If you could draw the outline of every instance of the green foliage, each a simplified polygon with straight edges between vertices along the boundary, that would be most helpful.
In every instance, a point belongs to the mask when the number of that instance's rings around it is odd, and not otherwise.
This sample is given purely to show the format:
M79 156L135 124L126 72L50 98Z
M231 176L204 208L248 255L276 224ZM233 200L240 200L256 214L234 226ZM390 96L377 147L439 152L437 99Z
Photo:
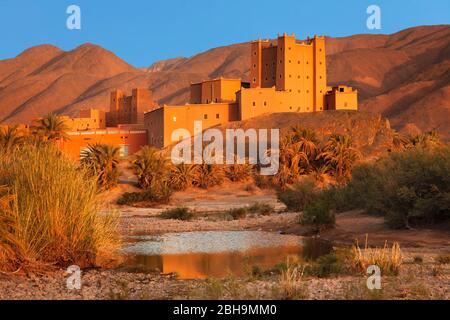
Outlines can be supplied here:
M366 209L370 212L384 215L389 225L396 228L408 227L412 224L428 224L437 223L450 219L450 147L437 147L432 149L422 148L410 148L403 152L393 153L372 164L367 164L355 170L353 178L348 187L355 196L355 203L359 206Z
M313 263L309 264L305 271L307 274L319 277L327 277L333 275L337 275L342 273L347 272L346 262L334 252L332 253L321 256L315 261Z
M348 179L351 174L352 168L357 160L361 157L361 153L354 147L351 138L347 135L333 134L328 141L320 154L320 158L324 159L326 164L331 168L334 173L335 177L339 180L344 180Z
M138 179L138 183L141 188L146 189L150 187L154 182L159 182L167 179L167 174L169 170L169 163L167 159L155 148L150 146L144 146L139 152L135 154L132 160L131 166Z
M239 164L236 161L235 164L229 165L227 166L225 170L225 174L228 179L233 182L237 182L244 181L250 179L253 175L253 169L254 169L252 165L247 163Z
M304 210L305 207L315 199L316 199L318 194L318 190L316 189L315 180L308 177L295 184L295 185L285 190L277 190L277 196L280 201L286 205L288 210L294 211L298 212Z
M90 176L96 177L99 186L107 190L116 186L120 175L120 171L118 167L120 159L120 148L109 144L101 144L97 143L97 144L89 146L87 150L85 150L81 156L81 164L88 172Z
M196 173L194 181L194 185L200 188L206 189L213 186L220 185L223 181L225 176L224 173L224 169L221 165L202 163L204 164L197 165Z
M42 139L47 141L68 140L69 138L66 132L70 130L65 121L62 117L52 113L50 113L35 121L35 124L31 128L34 134L38 136Z
M161 213L161 217L165 219L188 220L192 219L194 215L193 214L188 208L184 207L175 207L177 208L168 209L164 211Z
M25 136L18 128L18 126L8 126L0 128L0 153L5 154L10 154L14 150L20 147L24 144L25 140Z
M313 226L319 229L326 228L334 227L335 223L335 213L331 210L329 202L324 199L318 198L305 206L304 212L300 215L299 219L299 223L303 225L308 225Z
M96 265L102 253L112 252L118 240L116 230L116 222L112 215L100 215L101 204L96 179L87 175L84 169L77 168L72 161L65 158L53 144L46 144L39 146L27 145L15 150L7 157L0 157L0 185L4 186L0 194L0 270L13 271L19 269L32 270L51 265L64 267L74 264L84 267Z
M182 163L177 165L173 166L170 172L169 178L170 184L174 190L184 190L192 186L193 186L197 172L197 168L195 165Z
M138 192L125 193L117 200L117 204L122 205L132 205L137 203L146 202L157 204L164 204L169 202L172 195L172 190L169 184L165 181L154 181L151 186L144 191Z

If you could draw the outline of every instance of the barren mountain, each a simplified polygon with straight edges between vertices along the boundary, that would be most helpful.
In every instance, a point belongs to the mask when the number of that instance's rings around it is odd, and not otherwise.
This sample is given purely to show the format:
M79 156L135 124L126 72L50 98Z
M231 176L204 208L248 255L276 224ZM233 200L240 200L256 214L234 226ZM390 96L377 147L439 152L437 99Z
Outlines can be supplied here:
M40 115L52 111L74 115L78 109L87 107L108 109L109 92L116 88L129 91L134 87L146 87L152 90L157 101L161 104L178 104L187 101L189 83L219 76L247 78L249 62L249 43L243 43L212 49L189 58L177 58L160 61L147 68L135 68L103 48L87 43L67 53L49 44L30 48L14 58L0 61L0 121L9 123L28 122ZM380 113L391 121L391 125L397 129L438 130L446 139L450 138L450 25L414 27L391 35L358 35L340 38L327 38L328 83L333 84L341 83L351 85L358 89L361 109Z

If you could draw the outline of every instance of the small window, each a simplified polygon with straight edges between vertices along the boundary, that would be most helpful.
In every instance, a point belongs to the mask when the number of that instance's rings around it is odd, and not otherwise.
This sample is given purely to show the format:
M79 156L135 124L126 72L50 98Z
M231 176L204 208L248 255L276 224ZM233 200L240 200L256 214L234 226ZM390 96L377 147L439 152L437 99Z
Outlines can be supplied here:
M220 114L216 114L216 119L219 119L220 118Z
M280 64L282 64L282 60L280 60Z
M291 74L289 74L289 78L291 78Z
M254 106L256 106L256 102L255 101L251 104Z
M298 64L300 64L300 60L298 60Z
M253 83L256 83L256 78L253 78Z
M291 63L291 60L289 60L289 63Z
M206 114L204 114L204 118L205 120L208 119L208 115Z
M257 54L257 52L255 50L254 53L255 57Z
M340 92L344 92L344 88L339 88L339 90Z
M256 69L256 64L253 64L253 68Z
M265 100L264 102L264 106L267 106L267 102Z

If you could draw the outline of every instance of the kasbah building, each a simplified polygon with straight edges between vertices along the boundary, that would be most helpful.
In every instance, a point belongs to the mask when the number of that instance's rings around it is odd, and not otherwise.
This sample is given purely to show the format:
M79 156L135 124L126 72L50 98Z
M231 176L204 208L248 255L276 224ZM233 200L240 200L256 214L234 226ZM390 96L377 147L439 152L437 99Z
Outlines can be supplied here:
M327 86L326 69L325 38L316 36L305 41L297 41L294 35L285 34L278 37L276 45L268 40L258 40L251 43L250 83L235 79L220 78L190 84L190 102L180 106L166 105L159 107L153 102L151 92L145 89L133 89L131 97L118 90L111 93L110 102L110 112L105 112L94 109L80 111L80 118L65 118L72 129L69 133L70 140L62 143L62 147L73 159L79 159L81 153L90 145L97 143L106 143L120 146L122 156L126 157L140 150L142 146L148 145L163 148L177 142L172 140L172 133L178 129L185 129L194 134L194 121L201 121L203 130L229 122L244 120L267 113L284 112L321 112L329 110L358 110L357 90L344 85L333 87Z

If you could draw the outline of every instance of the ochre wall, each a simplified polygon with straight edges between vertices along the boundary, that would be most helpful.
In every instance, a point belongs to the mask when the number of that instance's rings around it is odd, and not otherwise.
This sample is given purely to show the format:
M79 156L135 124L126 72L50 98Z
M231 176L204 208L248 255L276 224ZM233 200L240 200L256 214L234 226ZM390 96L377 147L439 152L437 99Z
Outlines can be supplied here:
M237 103L214 103L212 104L189 104L182 106L165 106L161 108L145 114L145 125L148 132L148 139L150 144L156 147L165 147L177 141L172 141L172 133L177 129L186 129L193 135L195 121L202 121L202 130L209 128L231 121L239 120Z
M321 37L315 37L305 42L298 42L293 35L285 35L278 37L276 46L268 41L257 40L251 44L250 89L242 89L241 100L242 119L247 119L249 114L261 114L262 110L244 110L252 106L254 101L264 100L271 107L266 112L307 112L322 111L324 107L324 101L327 87L326 80L325 39ZM271 91L246 92L257 88L275 88ZM284 92L284 94L275 94L273 91ZM258 94L267 95L264 97L258 98Z
M236 92L240 90L241 86L241 79L229 79L219 78L217 79L209 80L198 83L191 84L190 91L190 104L206 104L213 103L234 102L236 99Z
M143 146L147 145L147 132L143 130L136 131L122 130L118 128L110 128L106 130L83 131L79 132L69 132L69 141L61 142L60 145L62 151L74 160L78 161L80 158L80 153L82 149L97 143L109 144L117 146L124 145L128 146L129 156L140 150Z
M325 106L327 110L358 110L357 90L353 90L353 88L346 86L341 85L333 88L326 97L326 106Z
M113 91L110 95L110 111L106 114L107 126L110 127L114 127L120 124L143 124L144 118L144 113L152 110L156 108L157 104L153 101L151 92L146 89L141 89L137 88L132 90L131 96L127 96L120 90Z

